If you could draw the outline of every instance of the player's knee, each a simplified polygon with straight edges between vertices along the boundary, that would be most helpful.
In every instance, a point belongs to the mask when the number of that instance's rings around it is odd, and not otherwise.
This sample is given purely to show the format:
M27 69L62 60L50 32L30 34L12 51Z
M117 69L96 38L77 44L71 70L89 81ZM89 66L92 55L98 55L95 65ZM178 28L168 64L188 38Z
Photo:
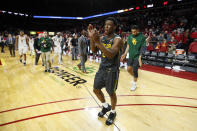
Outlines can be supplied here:
M132 68L131 67L127 67L127 71L130 72L132 72Z
M133 73L134 71L134 77L137 78L138 78L138 70L134 70Z
M116 98L116 93L115 92L109 95L110 97L110 98L114 99L112 98Z
M133 74L133 69L130 67L128 67L127 70L132 76Z

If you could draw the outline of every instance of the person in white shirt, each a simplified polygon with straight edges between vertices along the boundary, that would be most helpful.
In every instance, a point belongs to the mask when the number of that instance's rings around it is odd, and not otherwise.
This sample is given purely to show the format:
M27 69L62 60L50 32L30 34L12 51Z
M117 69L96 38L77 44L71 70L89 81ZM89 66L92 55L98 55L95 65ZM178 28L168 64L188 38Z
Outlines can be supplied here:
M31 55L34 56L35 55L34 46L34 40L33 36L31 36L29 37L29 41L30 53L30 57Z
M70 33L67 40L68 42L68 51L69 51L68 55L70 56L71 55L72 43L71 45L72 35Z
M54 59L58 54L58 64L62 64L61 54L62 52L61 44L62 42L62 35L61 37L60 32L58 32L57 35L52 38L52 39L54 43L54 56L52 58L52 63L54 63Z
M20 57L20 61L22 64L22 56L24 56L24 65L26 65L26 54L29 46L27 37L24 33L24 31L20 31L20 36L19 34L16 38L16 48L18 45L18 49Z

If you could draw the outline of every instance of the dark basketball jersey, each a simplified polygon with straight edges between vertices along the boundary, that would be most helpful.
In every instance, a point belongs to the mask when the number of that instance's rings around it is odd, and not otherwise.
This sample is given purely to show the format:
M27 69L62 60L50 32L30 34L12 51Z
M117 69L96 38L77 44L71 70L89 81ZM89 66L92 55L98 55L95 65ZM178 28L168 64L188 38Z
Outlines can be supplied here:
M105 67L108 68L113 67L117 67L117 69L119 68L120 60L120 52L119 52L112 58L111 59L106 57L104 53L102 51L101 58L101 62L100 67L105 68ZM120 38L120 36L116 35L114 37L108 40L107 41L107 37L103 37L101 41L102 44L107 48L111 48L114 42L115 37L116 38Z

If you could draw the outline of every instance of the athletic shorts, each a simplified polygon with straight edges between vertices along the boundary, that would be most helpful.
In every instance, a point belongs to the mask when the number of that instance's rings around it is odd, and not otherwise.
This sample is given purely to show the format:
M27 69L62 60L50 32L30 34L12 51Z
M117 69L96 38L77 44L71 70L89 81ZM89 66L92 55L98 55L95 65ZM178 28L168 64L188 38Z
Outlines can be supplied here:
M95 76L94 83L94 88L97 89L103 89L101 88L105 87L107 92L110 96L114 93L115 93L116 90L118 85L119 74L119 70L117 69L108 68L104 69L103 68L99 68L99 69Z
M54 47L54 53L57 54L61 54L62 50L61 47Z
M139 60L137 59L129 59L128 62L127 66L128 64L128 66L132 66L133 71L135 79L136 78L138 78L138 72L139 64Z
M22 55L27 53L28 49L27 47L20 47L18 48L19 54L20 55Z

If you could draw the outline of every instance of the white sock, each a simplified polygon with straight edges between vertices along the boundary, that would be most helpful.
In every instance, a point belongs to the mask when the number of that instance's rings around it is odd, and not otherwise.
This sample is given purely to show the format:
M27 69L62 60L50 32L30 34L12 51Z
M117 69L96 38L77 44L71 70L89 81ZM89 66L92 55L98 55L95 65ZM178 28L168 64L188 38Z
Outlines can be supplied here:
M102 103L102 106L106 108L108 107L108 105L105 101L105 103Z
M136 84L136 82L134 81L131 82L134 84Z
M115 110L111 110L112 113L116 113L116 111Z

